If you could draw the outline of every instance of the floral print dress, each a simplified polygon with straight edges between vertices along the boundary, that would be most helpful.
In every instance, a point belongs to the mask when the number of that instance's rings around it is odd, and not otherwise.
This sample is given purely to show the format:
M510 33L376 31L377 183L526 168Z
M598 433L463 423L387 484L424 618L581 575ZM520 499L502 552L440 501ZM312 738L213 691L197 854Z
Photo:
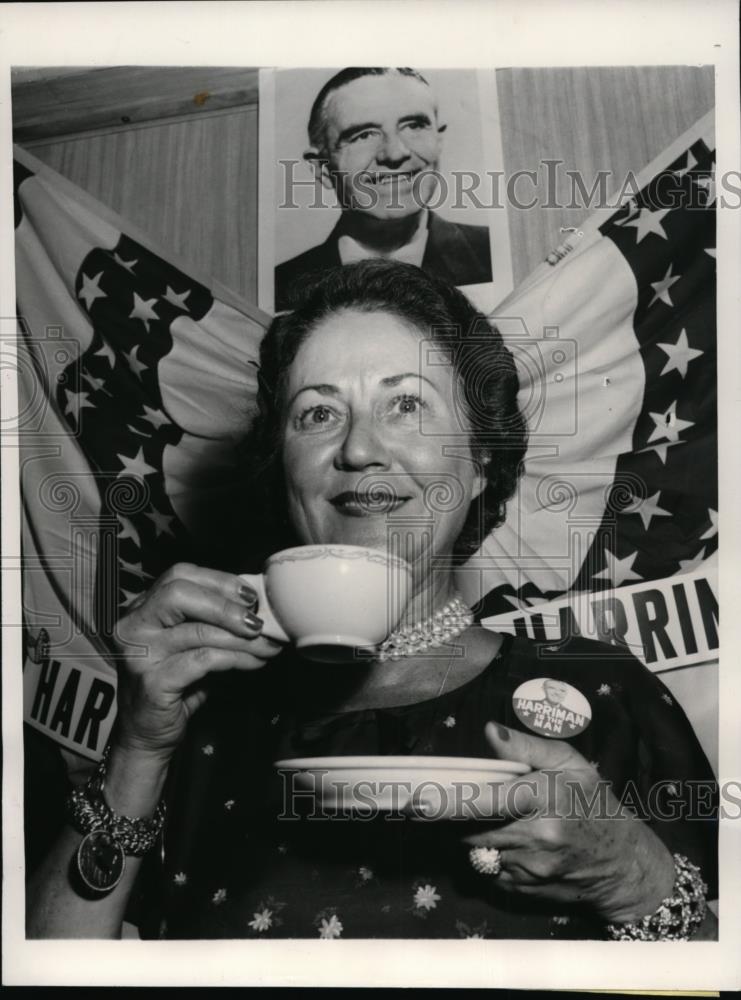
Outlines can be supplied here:
M525 680L555 676L578 689L591 705L591 723L570 742L611 781L614 792L647 797L659 781L681 795L689 782L706 782L714 790L713 774L684 713L659 680L625 652L578 638L556 650L508 636L498 655L478 676L438 697L412 705L327 714L313 712L300 679L311 676L305 664L291 663L270 671L224 679L196 718L171 776L171 801L163 855L150 856L130 912L143 936L181 938L538 938L602 938L600 922L574 907L541 903L499 890L496 879L475 873L461 838L473 825L454 821L422 822L386 813L367 819L312 814L317 806L305 793L287 801L287 777L277 774L271 762L284 758L365 754L492 757L483 729L489 719L528 732L513 708L513 694ZM700 865L713 897L717 887L717 825L712 810L704 821L648 820L667 846Z

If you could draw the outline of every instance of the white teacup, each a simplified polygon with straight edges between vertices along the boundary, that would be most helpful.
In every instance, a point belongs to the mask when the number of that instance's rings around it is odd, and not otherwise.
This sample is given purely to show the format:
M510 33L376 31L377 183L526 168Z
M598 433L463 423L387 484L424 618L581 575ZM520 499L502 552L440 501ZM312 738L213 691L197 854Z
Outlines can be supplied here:
M400 558L375 549L349 545L322 545L318 544L287 549L274 554L267 561L262 574L241 576L257 591L259 604L257 612L263 620L263 634L283 642L291 642L308 658L324 662L333 662L354 659L356 649L377 646L396 627L410 596L412 572L408 563Z

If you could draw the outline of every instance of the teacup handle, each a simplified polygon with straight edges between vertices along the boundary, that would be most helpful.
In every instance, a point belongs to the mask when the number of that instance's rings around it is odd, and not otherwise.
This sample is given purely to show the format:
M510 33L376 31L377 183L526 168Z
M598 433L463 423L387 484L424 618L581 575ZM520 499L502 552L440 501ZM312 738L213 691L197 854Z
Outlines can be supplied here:
M254 588L258 597L258 613L264 622L262 634L269 638L285 643L290 643L290 639L277 620L270 606L265 589L263 574L240 574L240 578Z

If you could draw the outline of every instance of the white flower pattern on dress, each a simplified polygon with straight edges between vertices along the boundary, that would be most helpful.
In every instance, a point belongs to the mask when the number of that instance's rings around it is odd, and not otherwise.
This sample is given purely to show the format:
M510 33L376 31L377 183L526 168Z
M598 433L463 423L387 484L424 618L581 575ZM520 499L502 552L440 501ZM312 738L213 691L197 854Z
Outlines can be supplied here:
M611 694L611 688L609 684L604 683L600 685L597 691L597 695L607 695Z
M174 884L178 886L184 886L187 882L187 877L186 873L181 871L175 874L173 878Z
M417 887L414 897L414 906L419 910L429 911L437 907L437 903L443 898L437 893L436 886L426 884Z
M366 866L362 865L358 868L358 876L362 882L366 882L372 880L374 876L372 869Z
M669 694L668 693L664 693L661 697L668 705L672 705L674 704L673 700Z
M215 905L219 905L226 901L227 897L227 890L224 888L219 888L214 894L212 898L212 903Z
M558 915L551 917L552 921L555 925L564 926L568 925L570 922L570 917L566 915Z
M456 720L454 716L450 715L443 720L443 725L449 728L453 728L456 724Z
M319 926L319 938L329 940L339 938L344 930L343 925L335 913L329 919L323 918Z
M233 799L229 799L224 803L224 807L228 812L232 809L235 804L235 800Z
M201 748L204 755L208 756L212 756L214 753L214 749L213 745L209 743L205 745Z
M460 937L466 939L470 939L483 940L491 933L490 929L486 921L476 927L472 927L460 920L456 920L455 926Z
M272 912L269 908L265 908L253 914L253 920L248 923L248 926L257 932L262 932L266 931L272 926L273 922Z

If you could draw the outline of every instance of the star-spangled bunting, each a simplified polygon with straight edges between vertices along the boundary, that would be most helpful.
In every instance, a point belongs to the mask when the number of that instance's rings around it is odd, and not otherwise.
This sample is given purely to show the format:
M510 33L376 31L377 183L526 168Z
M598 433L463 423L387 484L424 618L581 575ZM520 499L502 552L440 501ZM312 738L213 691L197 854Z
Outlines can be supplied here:
M270 317L230 293L214 293L169 259L169 251L130 237L128 223L22 149L14 149L14 190L18 326L18 390L21 413L34 416L23 424L21 469L24 620L24 720L70 751L96 761L100 758L116 714L117 624L162 573L180 561L237 572L255 568L240 543L250 503L239 488L240 444L248 428L257 386L258 348ZM35 690L48 674L56 709L41 709ZM94 720L86 729L74 720L85 717ZM58 680L53 673L64 660Z
M188 556L190 543L166 493L163 477L164 448L178 443L182 432L164 411L158 379L158 362L172 349L171 322L185 312L198 320L214 302L209 291L123 234L114 252L92 248L77 274L77 296L93 324L94 336L89 348L65 371L66 381L60 388L63 410L92 464L122 482L121 492L104 492L100 524L107 524L114 514L111 531L116 540L117 568L106 558L98 558L98 618L110 628L120 613L171 563ZM111 603L109 581L118 577L120 584ZM72 392L81 380L84 390Z
M611 497L583 561L562 589L540 588L523 573L519 587L509 583L494 587L483 599L481 617L527 610L546 600L672 577L699 568L718 546L715 290L715 153L699 139L600 226L601 235L620 251L637 284L637 305L632 317L632 332L644 372L643 400L633 427L631 450L621 452L616 460ZM595 337L606 339L620 334L607 328L595 331ZM605 283L616 280L617 268L604 275ZM584 468L589 470L589 455L583 455Z
M638 305L632 322L646 373L643 406L635 427L633 451L618 459L614 483L640 479L645 500L619 503L608 513L574 586L620 586L641 580L660 579L699 567L717 546L717 534L702 541L710 519L709 511L717 509L717 447L715 303L715 262L703 249L715 245L715 217L708 197L697 195L698 182L714 176L714 154L700 139L638 194L638 203L653 216L662 212L660 221L667 238L649 230L641 241L639 229L618 225L622 211L600 228L604 235L615 242L633 271L638 287ZM595 568L591 584L584 577Z

